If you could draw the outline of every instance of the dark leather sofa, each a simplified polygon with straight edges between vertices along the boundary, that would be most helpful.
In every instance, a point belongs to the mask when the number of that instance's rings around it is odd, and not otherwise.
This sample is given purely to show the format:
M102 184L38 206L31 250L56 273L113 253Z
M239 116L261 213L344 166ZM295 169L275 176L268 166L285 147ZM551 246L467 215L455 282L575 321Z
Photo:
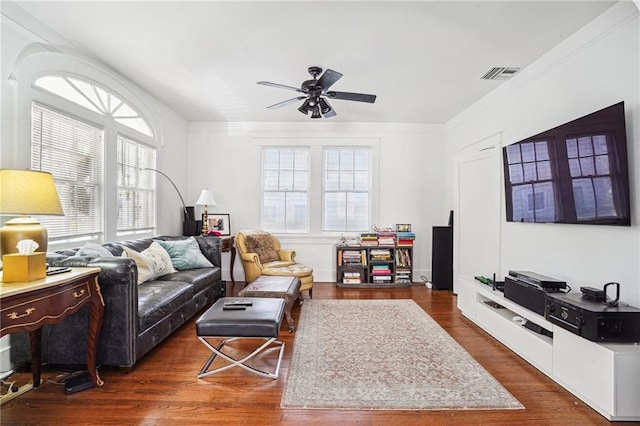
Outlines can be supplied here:
M141 358L202 309L209 306L225 294L225 285L221 278L221 265L220 238L195 236L202 253L214 266L180 271L137 285L138 270L134 261L126 257L120 257L125 246L140 252L149 247L154 240L174 240L188 238L163 236L103 244L115 257L72 257L78 249L71 249L47 254L47 261L51 266L94 267L102 268L98 279L105 304L103 324L98 344L97 365L131 367ZM42 361L50 364L73 365L86 364L86 344L88 312L87 307L60 323L43 327ZM11 358L13 363L30 362L28 335L22 333L11 335Z

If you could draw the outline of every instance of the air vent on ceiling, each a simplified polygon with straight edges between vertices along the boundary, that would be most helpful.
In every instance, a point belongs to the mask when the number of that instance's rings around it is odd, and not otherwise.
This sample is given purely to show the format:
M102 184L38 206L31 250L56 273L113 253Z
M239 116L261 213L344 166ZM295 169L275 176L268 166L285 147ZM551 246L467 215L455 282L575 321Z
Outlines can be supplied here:
M490 80L506 80L510 78L518 72L520 68L510 67L492 67L486 74L481 77L481 79Z

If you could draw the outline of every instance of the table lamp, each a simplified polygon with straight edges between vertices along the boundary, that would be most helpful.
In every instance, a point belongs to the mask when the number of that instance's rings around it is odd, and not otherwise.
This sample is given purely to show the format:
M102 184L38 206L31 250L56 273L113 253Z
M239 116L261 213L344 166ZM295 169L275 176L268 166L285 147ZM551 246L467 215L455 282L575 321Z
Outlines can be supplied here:
M0 215L20 215L20 217L10 220L0 229L0 252L3 254L18 253L16 246L19 241L29 239L35 241L39 246L37 251L46 253L48 244L48 237L47 230L35 219L26 215L64 215L52 174L46 172L27 170L0 169Z
M204 207L203 219L202 232L203 235L207 235L209 231L208 222L208 205L215 206L216 202L213 195L211 191L207 189L203 189L198 199L195 203L197 205L203 205Z

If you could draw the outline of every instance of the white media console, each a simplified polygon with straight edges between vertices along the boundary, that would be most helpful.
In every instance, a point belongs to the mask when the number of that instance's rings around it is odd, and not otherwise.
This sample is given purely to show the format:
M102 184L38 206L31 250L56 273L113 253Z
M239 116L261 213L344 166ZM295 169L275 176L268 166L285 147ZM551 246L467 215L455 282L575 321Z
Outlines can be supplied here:
M464 315L513 351L594 409L609 420L616 421L640 421L640 344L601 344L590 341L554 325L541 316L505 298L502 292L495 291L489 286L467 277L459 277L457 283L458 307ZM527 329L514 320L514 316L523 318L536 324L553 333L553 338Z

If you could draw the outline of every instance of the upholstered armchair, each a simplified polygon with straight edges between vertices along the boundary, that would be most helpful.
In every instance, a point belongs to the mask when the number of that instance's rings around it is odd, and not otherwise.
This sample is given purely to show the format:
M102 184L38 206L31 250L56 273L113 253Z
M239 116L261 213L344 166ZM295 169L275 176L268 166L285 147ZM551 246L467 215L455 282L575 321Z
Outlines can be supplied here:
M240 230L235 237L235 245L243 266L246 284L250 284L261 275L278 276L294 276L299 278L301 282L300 292L309 290L309 297L312 297L313 277L313 269L295 261L296 251L282 249L278 239L274 234L259 230Z

